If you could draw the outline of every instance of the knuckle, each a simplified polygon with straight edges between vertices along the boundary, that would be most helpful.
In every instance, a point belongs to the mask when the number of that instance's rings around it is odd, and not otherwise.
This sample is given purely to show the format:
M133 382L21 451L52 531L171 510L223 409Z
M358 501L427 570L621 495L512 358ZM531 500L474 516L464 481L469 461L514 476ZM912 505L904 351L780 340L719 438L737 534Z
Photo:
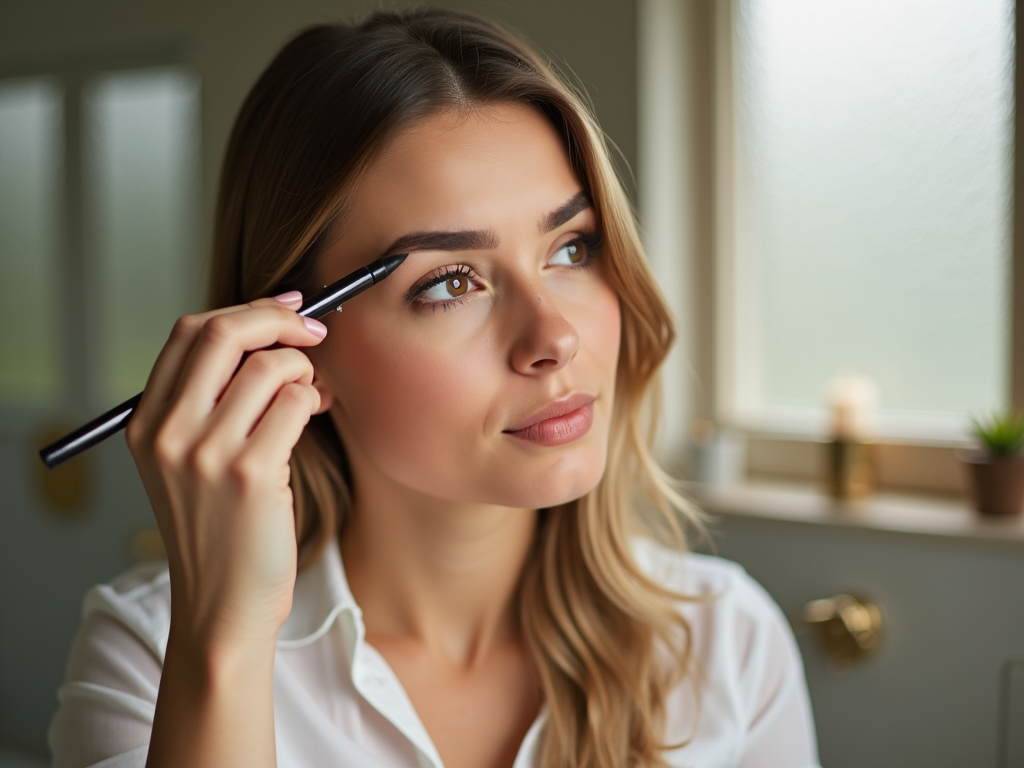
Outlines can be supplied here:
M271 308L274 314L283 321L288 322L294 322L293 318L297 317L296 312L293 310L287 308L283 305L279 304L275 304Z
M281 353L287 351L283 349L262 349L252 353L247 361L247 365L251 364L254 371L261 376L277 376L283 374L287 368L287 355Z
M166 466L172 466L180 463L182 455L182 449L179 441L173 433L164 426L157 433L153 442L153 455L159 464Z
M262 462L254 458L248 454L242 454L231 463L228 471L230 476L235 483L240 486L249 486L254 484L267 475L267 469Z
M144 431L142 422L137 414L131 419L125 429L125 439L130 451L134 454L138 454L143 446Z
M283 347L275 351L281 353L281 358L291 364L295 364L304 356L302 352L293 347Z
M174 324L171 334L171 338L177 340L191 338L197 334L204 324L201 317L194 315L187 315L179 318Z
M214 344L221 344L230 342L236 332L237 326L237 322L232 314L221 314L209 319L205 324L203 329L203 333L207 340Z
M291 383L280 390L277 397L280 406L290 414L289 418L303 416L308 419L319 404L319 394L310 386L297 383Z
M289 347L281 350L286 353L286 358L292 370L296 372L298 378L304 375L312 374L313 370L313 366L307 355L299 349Z
M196 446L190 453L188 459L189 468L196 477L207 480L215 478L220 473L220 449L208 442L203 442Z
M291 324L302 324L302 319L295 310L290 309L278 303L273 309L275 313L281 320L283 322Z
M308 395L302 386L294 383L290 383L281 388L278 394L278 399L288 406L305 406L308 402Z
M274 374L282 368L282 362L279 356L274 353L278 351L260 350L251 354L246 361L245 366L254 373L260 376L268 376Z

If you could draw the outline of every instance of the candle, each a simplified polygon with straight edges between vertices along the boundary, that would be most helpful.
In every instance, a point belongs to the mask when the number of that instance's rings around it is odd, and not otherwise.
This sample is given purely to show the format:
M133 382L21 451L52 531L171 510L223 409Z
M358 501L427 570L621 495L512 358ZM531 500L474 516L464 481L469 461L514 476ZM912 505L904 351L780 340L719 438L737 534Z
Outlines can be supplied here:
M832 380L828 388L828 400L831 417L830 432L832 437L839 440L862 441L870 439L874 435L878 395L878 388L874 381L867 377L853 374L839 376Z

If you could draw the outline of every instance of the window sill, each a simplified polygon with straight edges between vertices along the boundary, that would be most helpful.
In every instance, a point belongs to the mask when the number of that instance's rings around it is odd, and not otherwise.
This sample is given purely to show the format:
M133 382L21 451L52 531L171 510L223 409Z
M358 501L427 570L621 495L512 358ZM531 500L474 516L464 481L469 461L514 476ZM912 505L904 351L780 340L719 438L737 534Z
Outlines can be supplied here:
M964 473L957 459L957 451L969 447L970 443L953 444L895 443L878 441L871 445L873 470L877 487L884 493L916 495L940 495L965 497L967 492ZM813 484L823 477L827 463L827 443L820 439L786 437L753 433L747 436L747 474L756 480L777 480Z
M714 488L693 483L687 485L688 492L701 509L715 516L762 521L782 525L831 527L840 530L866 531L891 536L926 538L938 542L975 544L997 549L1024 552L1024 516L1009 518L988 518L978 515L964 501L884 493L863 501L838 503L811 485L759 482L740 486Z

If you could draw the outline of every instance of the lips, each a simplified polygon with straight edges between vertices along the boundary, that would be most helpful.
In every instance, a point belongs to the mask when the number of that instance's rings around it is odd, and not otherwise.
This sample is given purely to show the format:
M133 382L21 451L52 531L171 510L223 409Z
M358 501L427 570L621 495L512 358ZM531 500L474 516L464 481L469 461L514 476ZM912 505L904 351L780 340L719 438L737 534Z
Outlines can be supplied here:
M585 394L577 393L549 403L512 428L503 431L504 433L523 440L544 445L558 445L577 439L588 432L592 422L592 405L595 397Z

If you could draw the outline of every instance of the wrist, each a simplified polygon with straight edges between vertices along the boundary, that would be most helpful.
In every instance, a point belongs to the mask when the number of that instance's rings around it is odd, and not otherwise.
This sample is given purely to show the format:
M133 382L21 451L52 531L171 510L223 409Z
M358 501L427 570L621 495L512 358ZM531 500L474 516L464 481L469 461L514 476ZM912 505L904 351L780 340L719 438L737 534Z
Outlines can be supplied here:
M148 768L177 768L185 764L197 768L273 768L276 764L273 697L273 668L276 637L250 642L200 642L172 622L161 679L147 764Z
M276 650L276 632L229 638L208 633L196 633L175 625L172 619L168 638L165 667L173 667L176 673L184 676L196 693L213 694L223 690L239 690L239 685L249 687L270 679Z

